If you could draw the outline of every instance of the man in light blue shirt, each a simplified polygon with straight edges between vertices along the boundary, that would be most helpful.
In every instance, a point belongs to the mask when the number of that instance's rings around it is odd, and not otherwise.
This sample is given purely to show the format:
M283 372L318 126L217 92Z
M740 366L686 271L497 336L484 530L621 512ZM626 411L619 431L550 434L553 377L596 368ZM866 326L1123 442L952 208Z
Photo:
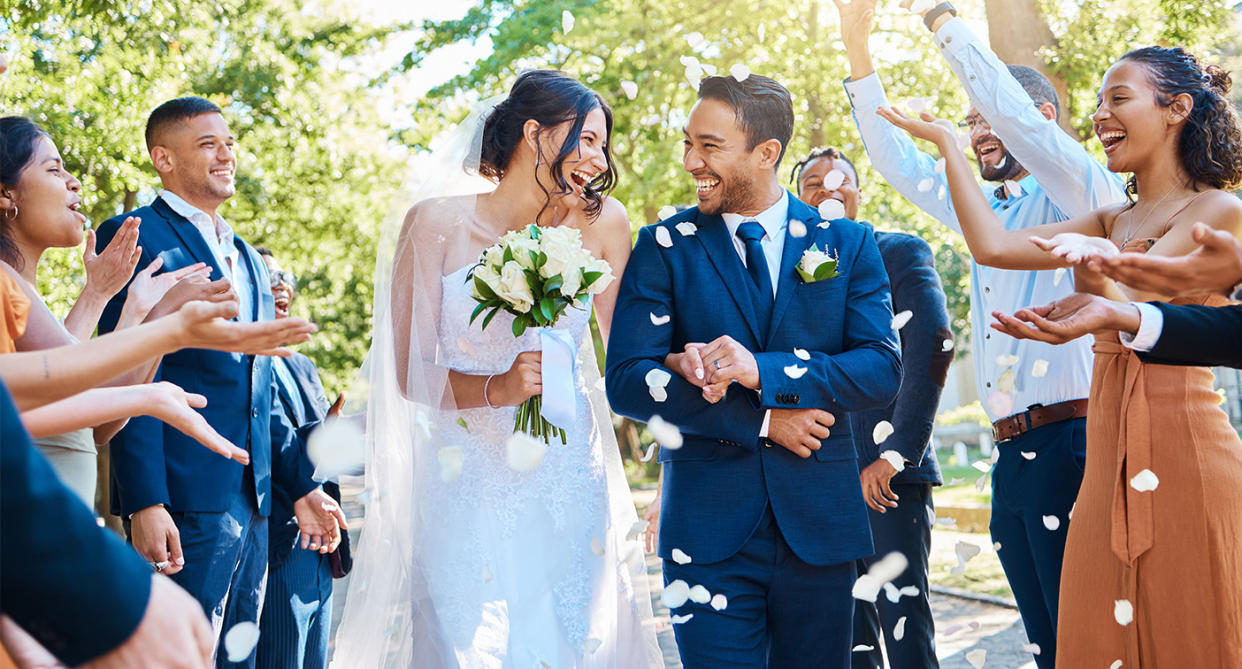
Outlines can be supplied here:
M1085 453L1085 417L1092 362L1089 340L1082 339L1060 346L1008 337L989 330L991 312L1011 313L1027 305L1047 303L1073 293L1072 276L1064 272L1000 270L972 263L971 317L973 333L972 349L979 395L991 420L1001 454L993 470L992 535L1031 641L1041 648L1035 659L1040 667L1052 667L1055 651L1056 617L1061 562L1070 513L1080 484ZM934 41L968 93L972 106L964 122L984 179L998 184L984 192L1007 229L1019 229L1079 216L1124 197L1123 184L1057 125L1058 99L1049 81L1032 68L1005 65L971 32L949 3L942 3L924 13L925 24L935 33ZM837 1L852 75L845 85L864 144L876 170L903 196L960 234L946 179L935 158L918 150L910 138L874 112L889 103L870 59L868 41L876 0Z

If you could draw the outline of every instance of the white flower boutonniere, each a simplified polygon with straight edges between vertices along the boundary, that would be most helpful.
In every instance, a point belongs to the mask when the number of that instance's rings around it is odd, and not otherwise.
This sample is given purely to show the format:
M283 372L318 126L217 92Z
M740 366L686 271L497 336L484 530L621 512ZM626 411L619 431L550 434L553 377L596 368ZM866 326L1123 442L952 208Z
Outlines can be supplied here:
M799 275L806 284L837 277L839 273L837 269L838 259L829 251L826 244L822 252L813 245L804 252L796 268Z

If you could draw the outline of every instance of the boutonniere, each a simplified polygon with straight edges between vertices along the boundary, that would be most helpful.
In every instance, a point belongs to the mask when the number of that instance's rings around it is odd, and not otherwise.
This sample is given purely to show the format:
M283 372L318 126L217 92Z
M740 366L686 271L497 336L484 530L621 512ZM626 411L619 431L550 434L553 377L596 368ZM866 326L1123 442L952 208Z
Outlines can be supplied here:
M805 251L796 267L798 273L805 283L811 283L836 277L840 274L837 270L838 259L828 250L826 243L822 252L813 245Z

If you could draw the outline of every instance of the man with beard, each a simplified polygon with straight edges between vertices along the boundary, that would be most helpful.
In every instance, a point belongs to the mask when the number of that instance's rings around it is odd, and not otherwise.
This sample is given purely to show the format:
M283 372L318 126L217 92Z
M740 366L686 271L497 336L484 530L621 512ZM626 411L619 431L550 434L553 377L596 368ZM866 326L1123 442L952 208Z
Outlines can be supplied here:
M1085 421L1092 363L1089 339L1084 338L1062 346L1007 337L988 329L991 312L1012 313L1029 304L1046 304L1073 292L1073 278L1050 271L1009 271L972 264L972 344L978 392L989 415L1000 454L993 471L992 536L1031 641L1040 647L1035 660L1040 667L1053 667L1061 563L1070 513L1080 485L1085 457ZM1004 65L961 21L950 3L942 3L924 13L924 23L934 34L934 41L968 93L972 106L964 121L984 179L998 184L984 193L1008 229L1018 229L1075 217L1124 198L1122 183L1057 126L1058 99L1050 82L1033 68ZM946 179L935 158L919 151L907 135L875 114L888 103L870 56L868 43L877 0L836 0L851 72L845 85L860 133L874 166L903 196L960 234Z
M741 81L729 76L704 78L684 129L683 167L694 179L699 205L642 229L620 284L613 330L608 346L606 384L613 410L643 422L658 414L681 430L681 447L661 449L663 471L658 552L664 560L665 600L679 617L674 628L683 665L688 669L732 667L849 667L855 561L874 552L847 413L890 404L901 377L887 275L870 228L845 218L827 221L780 186L776 171L792 133L793 113L789 92L773 79L753 74Z

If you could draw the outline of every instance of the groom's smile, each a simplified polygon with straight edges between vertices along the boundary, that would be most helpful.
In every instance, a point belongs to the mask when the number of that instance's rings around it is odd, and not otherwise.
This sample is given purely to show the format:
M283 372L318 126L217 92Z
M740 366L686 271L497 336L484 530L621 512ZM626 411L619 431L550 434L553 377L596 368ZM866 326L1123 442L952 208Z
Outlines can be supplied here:
M724 101L709 98L700 100L691 111L684 129L684 143L683 166L694 178L699 210L708 215L727 213L756 214L770 205L759 193L762 189L759 185L765 177L770 179L772 168L762 166L762 153L757 146L750 146L746 132L740 125L732 107Z

